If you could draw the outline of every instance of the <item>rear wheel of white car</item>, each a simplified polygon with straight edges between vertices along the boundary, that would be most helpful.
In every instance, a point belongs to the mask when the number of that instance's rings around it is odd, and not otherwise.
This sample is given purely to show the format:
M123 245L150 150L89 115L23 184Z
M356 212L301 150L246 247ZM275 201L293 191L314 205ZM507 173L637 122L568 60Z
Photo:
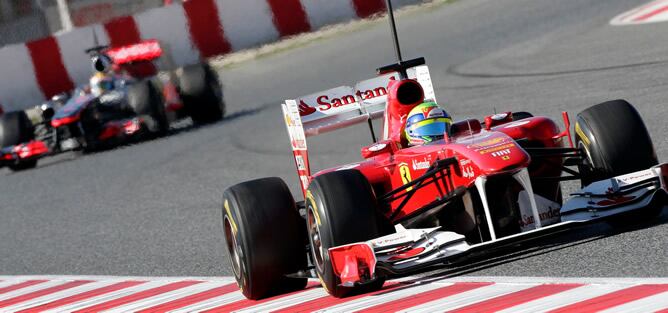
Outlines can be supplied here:
M625 100L614 100L595 105L583 111L577 116L576 131L576 144L585 155L583 163L580 167L583 185L587 185L592 182L647 169L659 163L648 131L638 111ZM642 219L651 218L660 213L660 208L649 208L636 217Z
M225 113L225 103L223 97L222 86L216 73L208 64L197 64L187 66L176 71L180 95L187 111L195 124L202 124L215 122L221 120Z
M304 220L300 217L294 200L288 188L280 178L264 178L238 184L227 189L223 195L223 225L226 244L235 278L243 294L249 299L259 299L272 295L305 288L307 282L306 278L289 278L285 276L307 268L307 259L306 250L307 240Z
M317 275L326 291L337 298L365 292L381 289L385 279L379 278L369 284L352 287L341 286L340 280L334 273L328 252L330 248L347 244L362 242L382 236L382 229L373 190L366 177L356 170L341 170L317 176L310 184L305 202L307 213L307 226L311 248L311 255Z

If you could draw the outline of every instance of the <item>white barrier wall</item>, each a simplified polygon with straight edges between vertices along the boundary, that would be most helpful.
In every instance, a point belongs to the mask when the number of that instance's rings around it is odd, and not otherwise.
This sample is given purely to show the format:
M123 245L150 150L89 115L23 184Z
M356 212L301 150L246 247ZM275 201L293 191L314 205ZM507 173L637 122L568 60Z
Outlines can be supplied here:
M7 111L27 108L36 105L55 94L66 91L86 82L91 73L90 63L84 50L94 45L93 30L94 26L100 43L115 46L127 45L148 39L159 39L177 66L195 63L202 59L272 42L284 37L316 30L326 25L367 17L385 10L385 0L190 0L183 3L150 10L134 16L117 18L104 24L78 28L70 32L22 44L6 46L0 49L0 103ZM399 0L394 6L423 2L427 0Z

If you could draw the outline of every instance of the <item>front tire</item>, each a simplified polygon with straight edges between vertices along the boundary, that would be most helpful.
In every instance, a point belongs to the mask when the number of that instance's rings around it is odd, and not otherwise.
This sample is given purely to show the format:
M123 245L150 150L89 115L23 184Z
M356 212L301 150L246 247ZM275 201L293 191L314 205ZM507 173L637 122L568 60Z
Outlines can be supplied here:
M636 109L625 100L614 100L595 105L583 111L577 116L576 131L576 145L585 151L585 163L583 177L585 185L595 181L647 169L659 163L648 131L642 119Z
M340 286L340 280L334 273L328 252L330 248L342 245L367 241L381 236L382 230L381 218L378 214L376 202L372 188L365 176L356 170L341 170L317 176L311 183L306 196L307 222L312 260L321 283L328 293L336 297L343 297L363 292L368 292L381 289L385 278L378 278L373 282L366 285L351 287Z
M6 113L0 116L0 148L18 145L23 143L27 143L35 138L34 127L27 115L24 111L15 111Z
M576 144L586 156L580 168L583 186L592 182L647 169L658 164L657 156L648 131L639 113L631 104L624 100L616 100L606 102L590 107L577 115L576 132ZM610 220L614 224L627 224L651 219L659 215L663 206L651 207L621 215Z
M35 131L33 125L25 111L13 111L0 116L0 148L10 147L29 142L35 139ZM20 171L35 168L37 165L37 160L20 160L18 163L9 165L9 169L13 171Z
M223 195L223 227L228 251L237 283L246 298L255 300L276 294L303 289L308 281L304 278L289 278L284 275L307 269L306 241L306 231L303 219L299 215L295 202L288 188L280 178L264 178L235 185L226 190Z

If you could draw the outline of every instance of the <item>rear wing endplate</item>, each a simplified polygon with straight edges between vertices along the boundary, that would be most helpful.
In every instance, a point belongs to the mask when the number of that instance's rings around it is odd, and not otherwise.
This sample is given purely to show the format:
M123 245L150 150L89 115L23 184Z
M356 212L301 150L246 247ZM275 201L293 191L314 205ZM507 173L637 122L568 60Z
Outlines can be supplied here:
M383 117L386 108L387 96L387 87L390 79L399 79L397 72L392 72L370 79L359 82L353 87L343 86L285 101L282 105L283 114L292 148L302 189L305 194L311 178L311 173L308 160L308 151L305 137L313 136ZM415 79L420 83L424 90L425 99L435 100L435 95L428 67L425 65L409 68L407 72L409 78Z

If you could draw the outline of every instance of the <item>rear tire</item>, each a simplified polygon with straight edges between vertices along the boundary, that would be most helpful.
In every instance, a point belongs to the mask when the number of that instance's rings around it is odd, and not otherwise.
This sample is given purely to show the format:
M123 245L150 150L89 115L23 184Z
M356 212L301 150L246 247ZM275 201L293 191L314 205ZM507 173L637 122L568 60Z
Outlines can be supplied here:
M203 124L215 122L221 120L225 113L225 105L223 97L222 87L218 77L214 70L207 64L195 64L177 70L176 73L181 98L187 111L195 124Z
M356 170L343 170L317 176L310 184L306 198L307 220L307 226L311 248L312 262L323 286L328 293L336 297L342 297L365 292L369 292L381 289L385 279L381 277L366 285L351 287L340 286L340 279L334 274L328 251L332 247L365 241L382 236L381 219L378 215L376 201L372 188L365 176Z
M158 88L149 80L143 80L145 81L138 82L129 86L128 93L128 102L136 114L140 116L150 116L157 124L154 130L154 134L161 136L166 134L169 128L169 125L165 111L165 106L163 97Z
M285 292L303 289L308 281L304 278L289 278L284 275L307 269L306 245L307 241L304 221L299 215L295 202L288 188L280 178L264 178L235 185L226 190L223 195L223 225L227 248L236 280L244 296L254 300Z
M587 185L592 182L647 169L659 163L648 131L641 117L635 108L625 100L615 100L606 102L590 107L577 115L576 132L576 146L582 149L585 154L584 162L580 167L583 185ZM626 224L630 222L638 222L656 217L661 211L662 207L656 208L652 207L622 215L611 220L614 223Z

